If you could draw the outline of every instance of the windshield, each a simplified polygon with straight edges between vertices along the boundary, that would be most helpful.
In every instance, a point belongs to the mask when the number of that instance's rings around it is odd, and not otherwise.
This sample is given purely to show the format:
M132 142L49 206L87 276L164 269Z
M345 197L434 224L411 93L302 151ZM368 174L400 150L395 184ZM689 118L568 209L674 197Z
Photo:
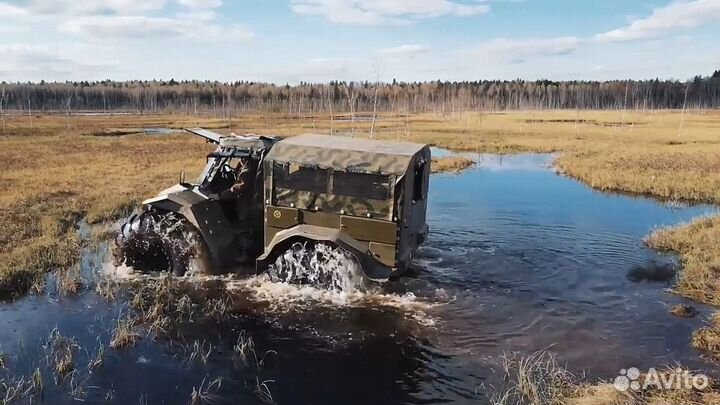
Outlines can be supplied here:
M201 187L212 193L219 193L232 187L236 182L240 173L250 159L248 154L235 156L229 155L224 156L213 154L200 180Z

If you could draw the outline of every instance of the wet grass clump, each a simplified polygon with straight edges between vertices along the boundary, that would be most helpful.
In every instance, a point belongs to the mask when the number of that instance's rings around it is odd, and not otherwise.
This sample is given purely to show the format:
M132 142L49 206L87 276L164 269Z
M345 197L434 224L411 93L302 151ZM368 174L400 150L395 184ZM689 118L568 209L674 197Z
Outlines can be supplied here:
M707 387L700 389L690 386L675 386L669 389L651 384L646 386L640 385L638 389L618 390L611 381L587 382L560 365L551 353L541 351L525 357L505 356L503 386L491 398L492 405L649 405L672 404L703 405L716 404L720 394L719 387L710 379ZM686 372L692 375L692 371L679 367L668 367L657 371L657 375L660 380L664 379L668 381ZM645 381L646 375L640 375L637 381Z
M75 370L75 354L80 347L75 339L64 336L55 328L51 333L45 348L47 355L48 363L52 368L57 376L64 377Z
M460 156L449 156L451 157L437 158L433 158L431 167L432 173L445 173L447 172L456 173L468 168L475 164L473 160Z
M670 313L676 317L685 318L692 318L698 315L699 312L693 307L688 305L682 304L677 304L670 309Z
M692 341L692 347L708 354L717 360L720 360L720 312L717 312L711 316L708 325L698 330L693 334Z
M119 318L113 331L110 346L113 349L120 349L134 347L142 337L137 331L136 321L129 317Z
M720 217L706 217L672 228L664 228L653 231L645 241L648 246L657 250L678 253L682 263L682 271L678 274L675 289L678 294L711 305L720 306Z

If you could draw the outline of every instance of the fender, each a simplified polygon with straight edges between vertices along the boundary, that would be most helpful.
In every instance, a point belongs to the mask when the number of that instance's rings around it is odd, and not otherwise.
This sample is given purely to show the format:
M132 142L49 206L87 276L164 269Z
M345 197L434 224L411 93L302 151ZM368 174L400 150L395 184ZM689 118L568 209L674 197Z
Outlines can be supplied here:
M366 278L376 282L387 282L393 273L393 269L387 267L373 258L366 245L353 238L346 232L342 230L310 225L299 225L292 228L278 232L266 248L264 253L256 261L256 269L258 273L265 271L278 254L288 249L296 242L309 241L316 241L329 243L343 249L352 255L359 263Z
M235 257L228 251L232 248L233 238L233 233L228 225L221 208L216 200L212 200L194 187L179 184L161 192L156 198L143 201L143 206L161 211L174 212L186 218L200 233L209 251L212 261L217 265L226 265L224 258Z

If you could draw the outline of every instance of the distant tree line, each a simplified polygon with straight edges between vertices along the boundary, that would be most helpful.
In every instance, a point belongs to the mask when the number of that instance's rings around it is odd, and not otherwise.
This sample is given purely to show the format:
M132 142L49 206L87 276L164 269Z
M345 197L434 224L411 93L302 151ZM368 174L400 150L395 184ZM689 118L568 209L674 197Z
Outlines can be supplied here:
M55 111L132 112L145 113L168 112L190 114L211 112L219 116L249 111L288 113L333 113L377 110L381 112L436 112L445 113L473 110L540 109L621 109L720 108L720 69L707 77L698 76L687 82L665 80L621 81L496 81L450 82L439 81L406 83L334 82L323 84L302 83L292 86L240 81L232 83L204 81L118 81L47 83L0 83L0 111L19 110L30 112Z

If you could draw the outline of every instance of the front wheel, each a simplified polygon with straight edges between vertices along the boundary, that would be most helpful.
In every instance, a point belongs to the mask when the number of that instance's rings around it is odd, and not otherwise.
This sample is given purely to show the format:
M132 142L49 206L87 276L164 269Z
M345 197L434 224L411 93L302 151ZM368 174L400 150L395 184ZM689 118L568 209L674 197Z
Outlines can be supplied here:
M173 212L165 213L152 210L131 217L122 227L116 241L115 248L113 253L116 265L124 264L142 272L168 271L178 276L184 275L190 268L190 261L195 256L198 244L195 239L192 225L183 217Z

